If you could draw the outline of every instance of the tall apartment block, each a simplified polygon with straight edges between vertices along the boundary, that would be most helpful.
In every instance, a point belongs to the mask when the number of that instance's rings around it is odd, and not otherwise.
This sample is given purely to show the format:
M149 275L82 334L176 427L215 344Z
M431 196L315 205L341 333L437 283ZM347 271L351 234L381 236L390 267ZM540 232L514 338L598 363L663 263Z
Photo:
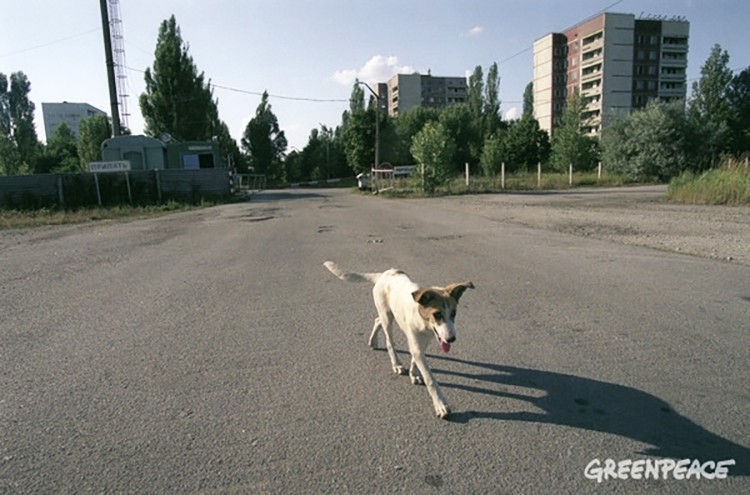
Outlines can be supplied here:
M551 33L535 41L533 48L533 71L534 113L542 128L552 134L563 113L567 100L577 88L582 98L587 133L598 135L609 112L626 113L645 106L651 100L669 101L686 99L686 76L689 30L689 22L679 17L668 18L660 17L635 18L634 14L603 13L568 29L563 33Z
M465 77L438 77L430 75L412 74L399 74L394 76L385 84L388 115L395 116L415 107L422 107L441 108L460 103L466 103L468 99L468 85ZM378 91L384 85L380 84Z
M76 137L79 135L79 126L81 121L96 115L107 115L105 112L87 103L75 103L64 102L60 103L42 103L42 109L46 139L49 140L52 136L56 127L62 123L65 123Z

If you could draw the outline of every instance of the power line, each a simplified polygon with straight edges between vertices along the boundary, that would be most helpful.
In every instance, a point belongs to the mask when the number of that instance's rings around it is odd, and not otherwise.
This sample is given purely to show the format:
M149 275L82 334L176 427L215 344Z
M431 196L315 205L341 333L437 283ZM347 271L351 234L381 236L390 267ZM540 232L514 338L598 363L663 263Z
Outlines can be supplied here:
M327 99L304 97L289 96L283 95L272 94L268 93L269 98L273 98L285 100L298 101L303 101L319 103L336 103L349 102L349 99ZM263 92L248 90L221 85L210 82L209 86L220 89L234 92L256 96L261 96L265 93ZM125 66L125 68L129 70L144 73L146 71Z
M101 31L101 27L93 29L56 40L18 50L17 51L0 54L0 57L4 57L19 54L53 45L61 43L73 39L87 35L94 32Z

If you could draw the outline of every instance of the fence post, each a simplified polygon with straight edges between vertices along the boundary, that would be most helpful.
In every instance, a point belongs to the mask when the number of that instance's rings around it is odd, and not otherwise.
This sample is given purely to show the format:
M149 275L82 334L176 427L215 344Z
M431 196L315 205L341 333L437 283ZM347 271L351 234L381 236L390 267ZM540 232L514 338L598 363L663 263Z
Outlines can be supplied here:
M465 164L465 182L467 189L469 186L469 164L467 161Z
M573 184L573 166L571 162L569 165L569 186L572 186Z
M128 195L129 202L131 205L133 204L132 195L128 172L126 170L125 174L126 184Z
M157 200L160 204L162 200L162 195L161 188L159 171L160 170L156 169L154 170L155 174L155 181L157 193Z
M58 173L57 177L58 197L60 205L60 206L64 206L64 199L63 184L62 175Z
M540 188L541 188L541 162L538 162L537 171L537 187Z
M601 180L602 172L602 163L600 160L598 163L598 175L597 180Z
M505 162L502 162L501 165L501 189L505 190Z
M100 188L99 184L98 175L99 174L95 173L94 174L95 187L97 196L97 201L99 206L102 206L102 202Z

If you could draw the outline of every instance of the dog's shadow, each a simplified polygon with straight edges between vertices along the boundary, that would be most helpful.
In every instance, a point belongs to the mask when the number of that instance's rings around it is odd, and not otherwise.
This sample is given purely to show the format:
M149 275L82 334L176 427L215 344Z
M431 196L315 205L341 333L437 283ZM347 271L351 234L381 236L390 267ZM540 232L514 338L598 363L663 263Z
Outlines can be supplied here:
M561 425L618 435L653 446L638 454L676 459L725 460L734 458L737 464L729 468L729 474L735 476L750 476L750 449L711 432L678 413L664 400L634 388L566 374L430 355L434 371L437 375L460 377L462 383L444 379L439 381L442 387L522 401L533 406L534 411L509 412L497 411L457 411L449 416L450 421L462 423L481 418ZM481 368L480 372L463 372L438 368L441 361L449 361L462 367Z

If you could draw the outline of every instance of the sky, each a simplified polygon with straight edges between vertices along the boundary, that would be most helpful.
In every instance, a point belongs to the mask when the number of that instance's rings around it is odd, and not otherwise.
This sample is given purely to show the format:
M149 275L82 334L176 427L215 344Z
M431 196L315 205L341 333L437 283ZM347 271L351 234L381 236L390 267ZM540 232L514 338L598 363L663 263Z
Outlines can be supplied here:
M499 63L501 110L506 119L520 115L524 88L532 79L532 42L551 32L560 32L602 11L642 15L685 16L690 23L687 81L690 87L716 43L730 54L730 68L739 71L750 66L750 1L737 0L380 0L376 2L355 0L119 0L119 8L124 42L128 97L127 123L134 134L143 134L144 126L137 99L145 91L144 70L152 66L159 25L173 14L196 66L213 85L214 98L218 100L219 114L238 143L247 124L254 115L263 91L269 92L271 107L289 143L288 151L305 147L312 128L339 126L356 78L371 84L384 82L397 73L429 72L434 76L465 76L481 65L485 75L492 62ZM7 75L22 70L31 82L30 98L36 106L35 121L39 138L45 140L41 103L46 102L85 102L109 113L109 98L100 8L98 0L0 0L0 72Z

